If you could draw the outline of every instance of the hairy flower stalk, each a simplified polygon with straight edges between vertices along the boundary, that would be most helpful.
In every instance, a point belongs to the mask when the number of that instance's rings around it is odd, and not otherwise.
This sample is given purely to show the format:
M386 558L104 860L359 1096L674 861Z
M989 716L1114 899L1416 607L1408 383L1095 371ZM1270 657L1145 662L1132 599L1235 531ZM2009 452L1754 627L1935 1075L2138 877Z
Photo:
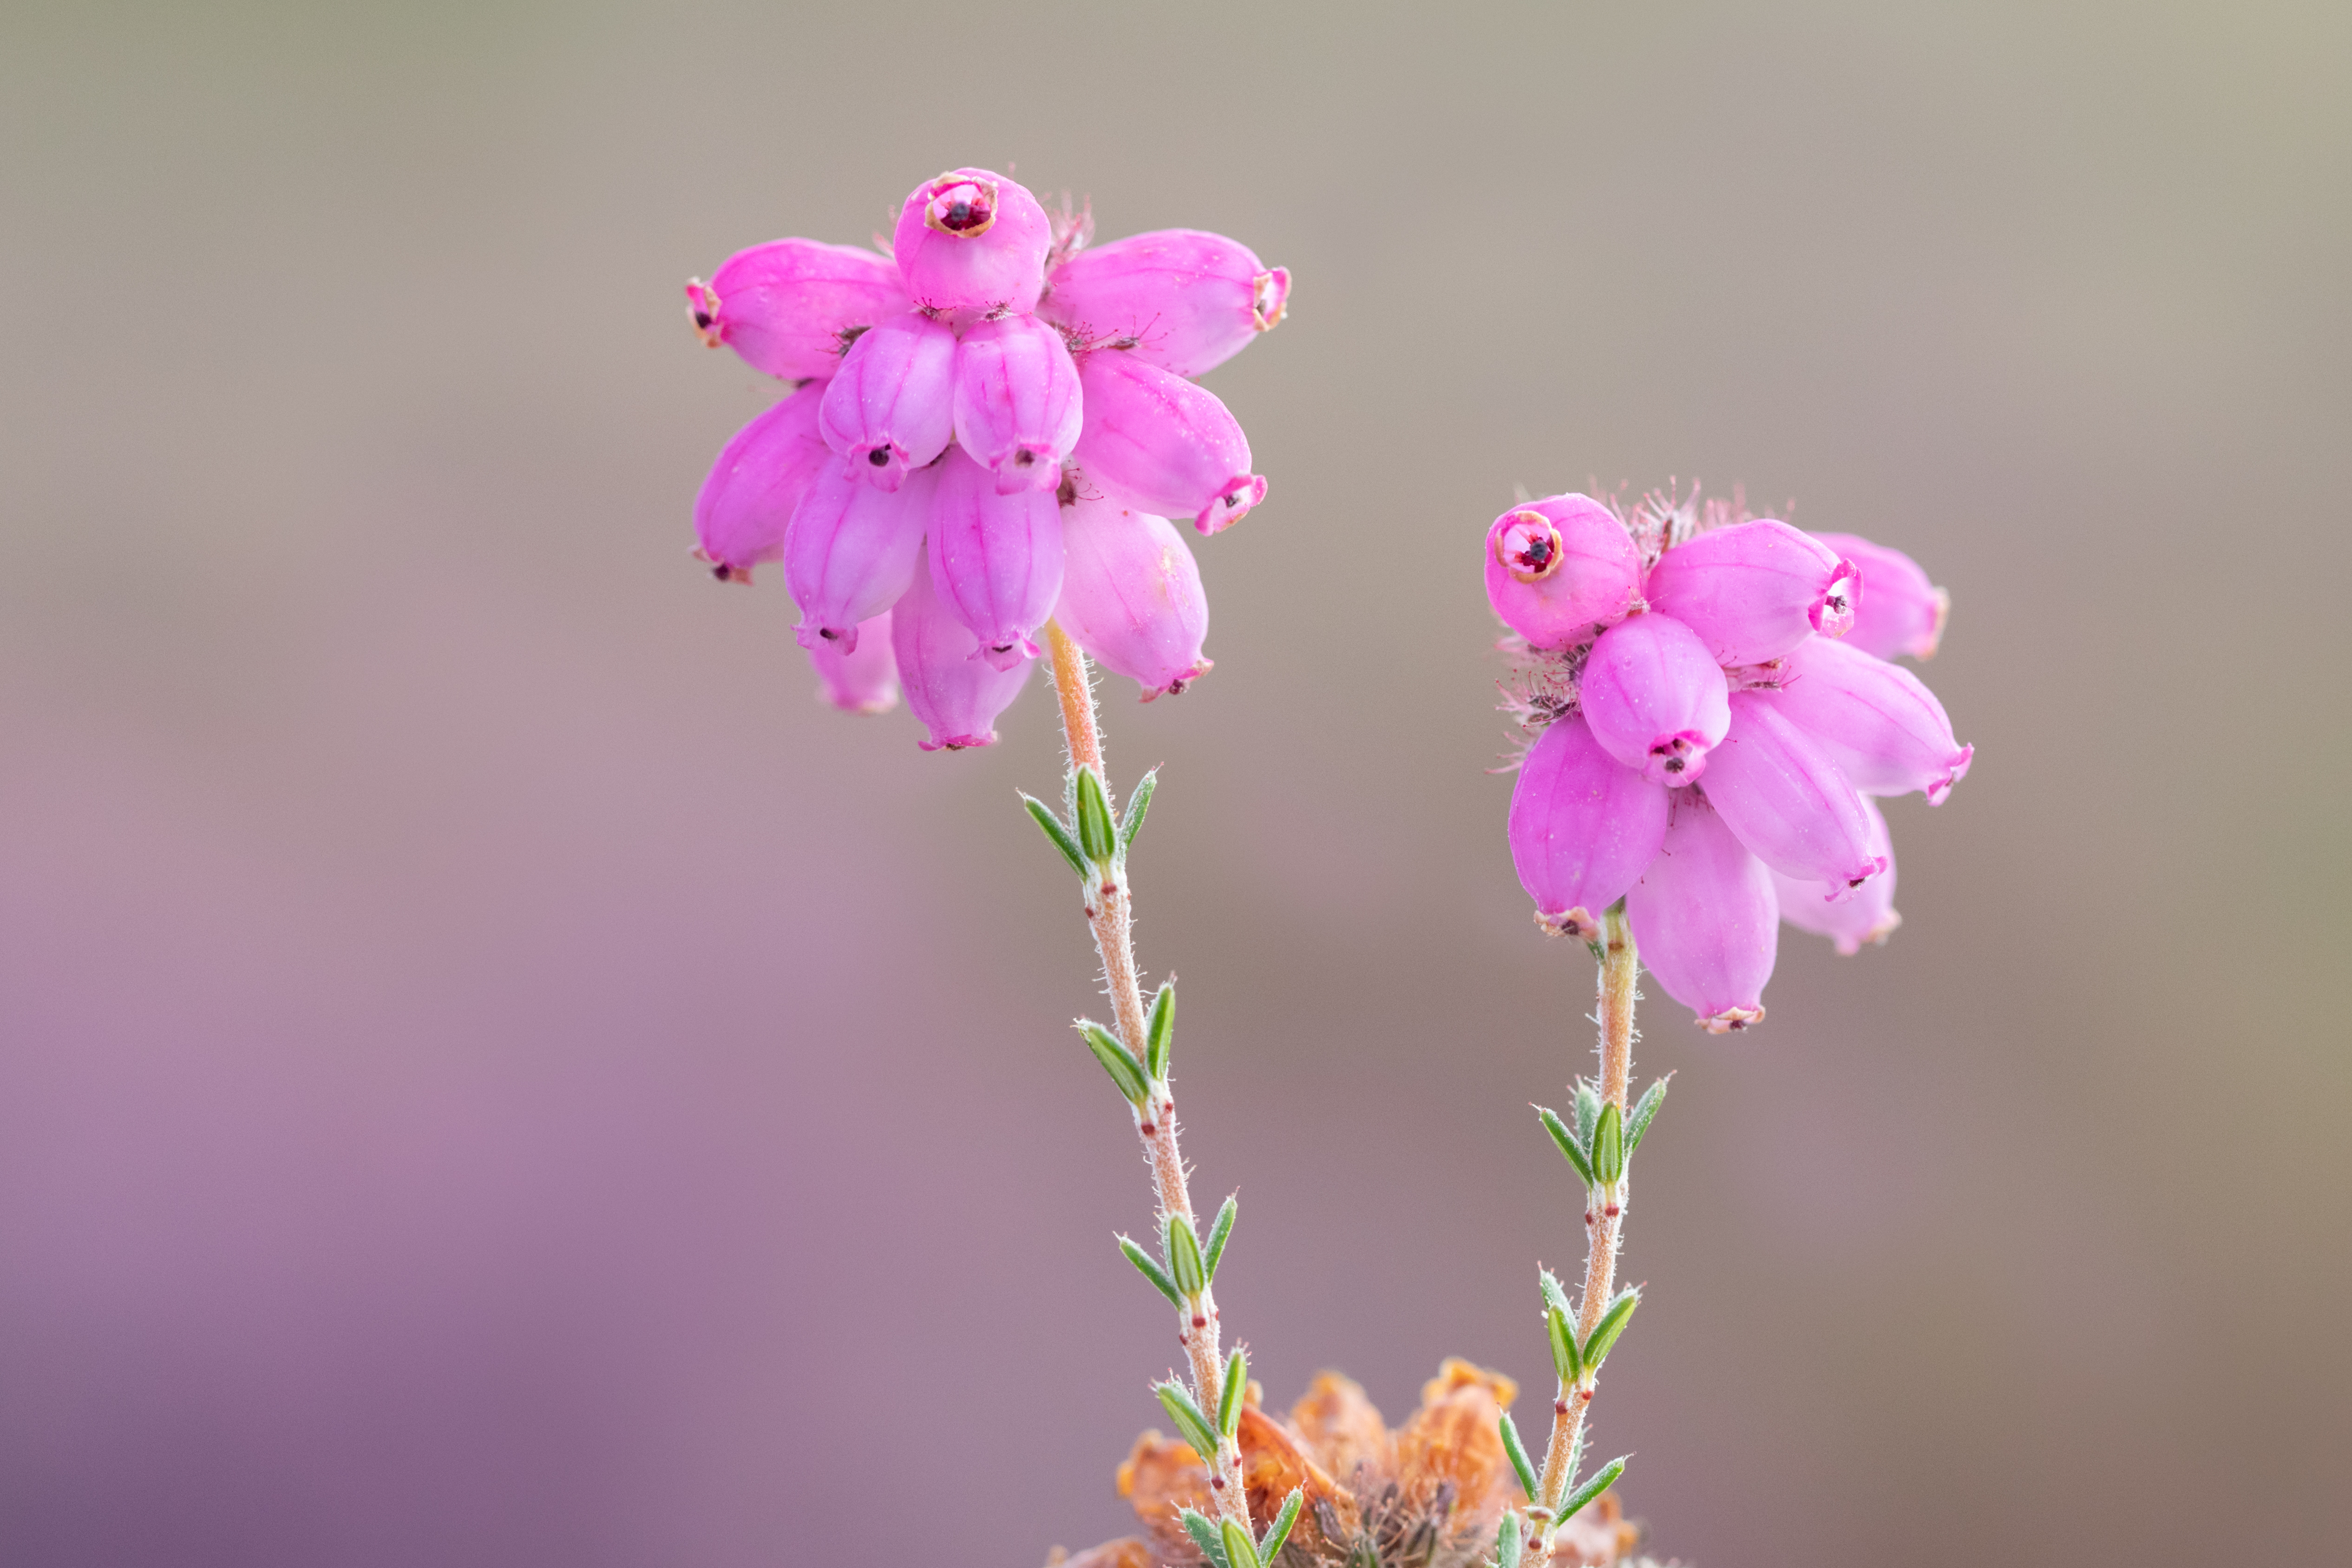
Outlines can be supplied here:
M1159 1268L1122 1237L1129 1256L1175 1305L1192 1375L1191 1409L1170 1404L1169 1413L1211 1468L1211 1489L1219 1518L1251 1530L1234 1421L1222 1418L1229 1402L1237 1415L1240 1399L1227 1400L1229 1370L1220 1357L1220 1322L1212 1281L1232 1222L1230 1203L1208 1239L1204 1257L1190 1194L1166 1062L1174 994L1167 987L1149 1010L1141 992L1132 945L1131 898L1124 870L1124 847L1100 858L1086 853L1089 793L1098 784L1104 821L1109 823L1111 801L1087 657L1055 622L1045 626L1069 759L1069 793L1080 853L1091 874L1084 874L1085 907L1126 1058L1112 1069L1142 1065L1142 1078L1123 1082L1152 1178L1164 1247ZM1148 774L1117 837L1130 840L1153 786ZM1194 1415L1216 1423L1204 1432L1194 1426ZM1237 1354L1231 1376L1245 1378Z

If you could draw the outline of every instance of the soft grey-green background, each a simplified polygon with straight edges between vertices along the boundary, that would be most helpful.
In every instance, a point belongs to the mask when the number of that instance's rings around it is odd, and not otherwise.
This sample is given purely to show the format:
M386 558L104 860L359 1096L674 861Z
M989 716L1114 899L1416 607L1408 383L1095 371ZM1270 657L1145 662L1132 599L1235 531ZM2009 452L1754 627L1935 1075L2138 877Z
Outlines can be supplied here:
M721 590L686 560L688 503L713 451L769 394L684 328L678 282L779 233L861 240L920 177L967 161L1091 196L1105 236L1175 224L1226 230L1297 274L1295 319L1211 381L1247 423L1272 500L1203 549L1218 671L1181 701L1110 710L1114 768L1165 767L1136 867L1145 963L1185 976L1179 1064L1201 1188L1245 1196L1222 1298L1276 1401L1338 1364L1396 1415L1446 1352L1538 1377L1534 1260L1578 1261L1570 1184L1523 1106L1557 1098L1588 1046L1589 963L1534 933L1505 854L1479 531L1513 492L1683 477L1911 549L1958 601L1933 679L1979 763L1947 808L1896 807L1906 929L1853 962L1791 936L1759 1035L1712 1042L1656 1000L1642 1065L1681 1074L1643 1165L1626 1265L1651 1303L1612 1361L1599 1427L1659 1549L1707 1567L2322 1562L2340 1558L2348 1415L2344 525L2352 409L2352 26L2342 5L53 6L16 3L0 16L0 1548L10 1564L1032 1563L1127 1528L1109 1480L1176 1346L1108 1238L1145 1223L1145 1184L1117 1105L1063 1025L1092 1003L1073 890L1012 802L1055 777L1051 709L1032 690L990 754L919 756L910 722L840 720L811 703L780 585Z

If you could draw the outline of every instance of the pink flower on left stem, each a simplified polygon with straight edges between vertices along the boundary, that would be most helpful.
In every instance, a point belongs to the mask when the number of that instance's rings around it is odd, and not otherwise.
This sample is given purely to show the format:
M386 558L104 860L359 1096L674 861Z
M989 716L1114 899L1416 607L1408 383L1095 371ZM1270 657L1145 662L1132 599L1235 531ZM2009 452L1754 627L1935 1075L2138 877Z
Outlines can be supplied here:
M919 184L903 202L889 256L793 237L747 248L687 289L691 321L707 345L732 347L752 368L799 384L727 444L696 505L698 552L723 581L750 582L755 568L780 561L826 700L849 711L887 709L901 685L934 750L990 744L997 714L1017 695L1049 617L1108 668L1138 680L1145 698L1181 691L1212 667L1201 649L1208 617L1197 567L1171 517L1214 534L1265 499L1245 435L1220 399L1192 382L1281 321L1291 280L1235 241L1194 230L1164 230L1087 249L1092 225L1085 215L1051 217L1028 190L992 170L962 167Z
M1605 909L1623 898L1643 963L1710 1033L1738 1031L1760 1021L1781 919L1853 952L1895 929L1894 849L1875 797L1917 792L1939 805L1969 769L1974 751L1958 742L1942 705L1914 673L1886 661L1893 654L1933 652L1949 600L1906 555L1851 535L1817 535L1719 503L1649 495L1628 512L1580 495L1548 497L1500 515L1488 531L1486 572L1490 601L1522 662L1513 709L1536 738L1521 762L1508 823L1514 862L1546 928L1592 940ZM1882 575L1888 604L1873 607Z

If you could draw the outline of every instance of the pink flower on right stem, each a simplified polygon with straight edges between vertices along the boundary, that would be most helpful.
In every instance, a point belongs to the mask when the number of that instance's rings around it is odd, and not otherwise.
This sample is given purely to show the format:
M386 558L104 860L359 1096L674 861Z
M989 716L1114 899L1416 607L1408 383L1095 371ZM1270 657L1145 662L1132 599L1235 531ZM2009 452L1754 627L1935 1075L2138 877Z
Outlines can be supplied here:
M1500 515L1487 532L1485 567L1491 605L1514 632L1523 689L1511 707L1537 737L1520 766L1508 826L1515 865L1547 929L1591 939L1607 905L1623 897L1643 963L1710 1033L1741 1031L1762 1020L1779 920L1832 939L1842 953L1884 940L1895 929L1893 847L1874 796L1919 792L1938 805L1969 769L1974 751L1956 741L1943 707L1914 673L1887 662L1885 654L1933 652L1949 600L1902 553L1849 535L1816 536L1715 501L1701 508L1695 493L1685 501L1652 493L1627 513L1582 495L1547 497ZM1886 578L1889 607L1874 615L1874 573Z

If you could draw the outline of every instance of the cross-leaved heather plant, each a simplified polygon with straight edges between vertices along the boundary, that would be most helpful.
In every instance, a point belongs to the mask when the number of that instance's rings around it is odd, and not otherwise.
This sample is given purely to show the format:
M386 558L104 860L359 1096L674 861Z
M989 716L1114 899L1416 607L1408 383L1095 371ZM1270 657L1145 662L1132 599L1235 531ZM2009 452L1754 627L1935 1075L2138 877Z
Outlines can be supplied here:
M1587 1416L1600 1370L1641 1300L1614 1283L1633 1161L1666 1095L1664 1079L1630 1100L1636 984L1643 963L1711 1035L1760 1024L1780 921L1830 937L1845 954L1894 931L1894 857L1885 822L1871 797L1921 792L1939 805L1971 763L1934 694L1892 658L1934 653L1949 600L1906 555L1849 535L1813 534L1696 494L1650 493L1629 510L1575 493L1549 497L1505 511L1487 531L1485 568L1490 604L1513 632L1502 645L1516 663L1505 700L1530 742L1520 760L1507 830L1516 867L1545 931L1582 939L1599 962L1599 1074L1576 1082L1570 1116L1538 1107L1542 1125L1584 1186L1588 1261L1579 1298L1547 1270L1538 1279L1557 1383L1550 1435L1538 1467L1505 1413L1498 1429L1528 1501L1497 1531L1497 1567L1588 1561L1571 1523L1622 1474L1622 1457L1580 1480Z
M1150 1236L1117 1244L1175 1311L1189 1368L1152 1390L1205 1471L1205 1486L1163 1522L1221 1568L1258 1568L1280 1556L1306 1499L1294 1488L1252 1519L1238 1435L1249 1413L1245 1354L1223 1355L1214 1285L1238 1209L1230 1197L1205 1227L1191 1202L1171 1088L1173 981L1145 995L1133 951L1127 859L1155 788L1148 773L1117 812L1097 724L1087 655L1155 695L1178 692L1210 667L1201 650L1208 616L1196 566L1170 513L1211 534L1243 518L1266 494L1240 427L1220 400L1192 382L1281 321L1289 278L1223 237L1183 229L1145 234L1090 250L1084 213L1051 219L1029 191L1000 174L967 167L923 183L905 200L888 255L789 237L743 250L687 292L697 331L797 387L727 444L696 503L699 552L722 581L750 581L754 566L780 560L826 697L851 711L885 710L899 679L934 750L986 745L1046 639L1069 757L1059 810L1024 795L1025 807L1078 879L1114 1019L1076 1026L1128 1106L1151 1173L1157 1211Z

